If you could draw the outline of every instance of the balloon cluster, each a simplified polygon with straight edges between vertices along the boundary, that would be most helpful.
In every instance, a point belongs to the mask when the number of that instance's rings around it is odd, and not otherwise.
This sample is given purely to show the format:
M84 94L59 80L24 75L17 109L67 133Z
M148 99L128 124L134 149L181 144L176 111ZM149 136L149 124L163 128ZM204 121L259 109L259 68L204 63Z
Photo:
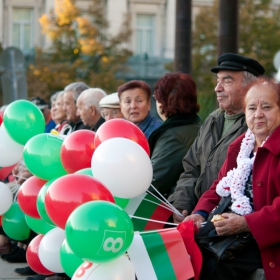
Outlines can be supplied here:
M27 260L30 267L35 271L41 274L47 275L64 272L74 279L84 279L90 275L91 279L111 279L113 274L121 279L129 280L135 278L132 266L128 258L124 256L132 241L134 232L131 219L123 209L129 199L142 194L148 189L152 180L152 167L149 157L149 146L144 134L137 126L123 119L116 119L105 122L96 132L81 130L72 133L65 138L55 135L43 133L44 129L44 120L40 111L35 105L28 101L20 100L10 104L5 111L2 125L0 129L0 167L3 162L6 166L17 163L22 156L28 170L34 175L25 181L20 187L18 194L18 201L14 202L10 191L5 184L0 184L0 215L2 215L2 226L7 235L16 240L23 240L29 237L30 229L39 234L30 243L27 250ZM8 148L8 142L17 156L12 160L6 161L7 151L2 158L1 152ZM5 203L2 203L2 194L5 194Z

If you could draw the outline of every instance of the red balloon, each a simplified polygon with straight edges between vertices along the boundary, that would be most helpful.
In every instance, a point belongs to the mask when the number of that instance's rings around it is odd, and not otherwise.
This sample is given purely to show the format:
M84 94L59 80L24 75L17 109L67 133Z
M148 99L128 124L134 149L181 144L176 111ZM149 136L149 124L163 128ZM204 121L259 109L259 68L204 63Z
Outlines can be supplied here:
M82 169L91 167L91 159L95 149L94 144L95 132L88 130L79 130L70 134L64 141L61 148L61 153L60 153L62 164L65 169L68 173L73 173L77 171Z
M94 143L95 149L103 142L111 138L120 137L129 139L139 144L147 153L150 157L150 151L148 142L144 134L136 125L129 121L122 119L112 119L108 121L107 121L100 126L97 131L95 136Z
M38 235L34 238L32 240L29 244L26 253L26 257L28 265L30 266L32 270L33 270L39 274L46 275L50 275L55 273L51 271L50 271L44 267L39 258L38 253L39 245L44 235L39 234L41 235Z
M3 120L3 113L4 112L0 111L0 126L2 124Z
M65 228L65 225L68 218L75 208L86 202L97 200L103 200L111 202L115 202L112 194L101 182L94 178L84 174L69 174L59 178L51 184L47 191L45 198L45 206L47 213L54 224L63 229Z
M4 181L11 173L14 168L17 164L13 164L15 165L5 167L1 167L0 170L0 180L3 180Z
M41 218L37 209L37 200L38 194L41 189L47 181L41 179L35 176L33 176L29 178L20 186L20 188L18 192L18 203L22 211L26 214L34 218Z

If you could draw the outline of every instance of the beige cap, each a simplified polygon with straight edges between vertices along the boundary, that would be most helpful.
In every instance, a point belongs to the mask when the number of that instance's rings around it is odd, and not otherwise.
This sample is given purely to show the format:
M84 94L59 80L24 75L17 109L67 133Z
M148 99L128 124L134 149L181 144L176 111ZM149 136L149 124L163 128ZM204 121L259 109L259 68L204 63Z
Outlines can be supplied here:
M120 102L117 91L116 93L113 93L109 94L101 99L99 103L99 107L102 108L106 107L107 108L120 108Z

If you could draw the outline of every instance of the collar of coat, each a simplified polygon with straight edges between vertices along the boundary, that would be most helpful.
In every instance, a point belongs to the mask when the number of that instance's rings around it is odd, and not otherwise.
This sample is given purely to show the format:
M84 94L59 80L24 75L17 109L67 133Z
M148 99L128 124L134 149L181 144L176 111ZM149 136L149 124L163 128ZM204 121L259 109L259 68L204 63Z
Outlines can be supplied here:
M165 131L171 128L181 126L192 124L200 122L200 117L197 115L193 115L180 114L169 117L160 127L153 131L148 140L150 148L150 154L152 155L153 150L158 139Z

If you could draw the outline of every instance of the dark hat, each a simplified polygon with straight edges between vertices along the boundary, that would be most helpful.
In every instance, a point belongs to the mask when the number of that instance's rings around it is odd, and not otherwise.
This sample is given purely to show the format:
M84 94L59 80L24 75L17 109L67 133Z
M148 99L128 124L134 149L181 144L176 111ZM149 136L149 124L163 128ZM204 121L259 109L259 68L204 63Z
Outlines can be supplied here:
M44 99L43 99L39 97L34 97L36 98L32 98L30 101L36 105L39 109L43 109L49 107L49 106Z
M243 56L233 53L224 53L217 59L218 66L211 68L211 71L215 73L219 73L217 72L221 70L238 71L246 71L251 73L255 75L256 76L263 75L265 71L265 70L262 65L261 65L255 60L248 57Z

